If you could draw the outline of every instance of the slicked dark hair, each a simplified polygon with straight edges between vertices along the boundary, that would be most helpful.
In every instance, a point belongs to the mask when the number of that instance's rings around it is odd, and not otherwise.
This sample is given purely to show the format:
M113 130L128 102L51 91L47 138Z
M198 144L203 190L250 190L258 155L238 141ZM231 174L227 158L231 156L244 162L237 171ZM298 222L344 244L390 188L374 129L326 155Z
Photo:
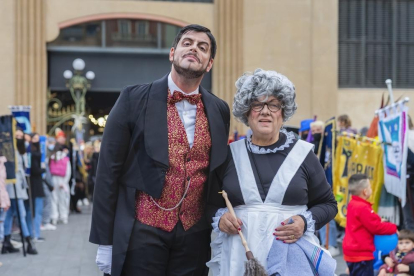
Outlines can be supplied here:
M186 26L182 28L176 36L173 42L172 46L175 50L177 46L183 35L187 33L192 31L205 33L209 38L211 43L211 49L210 47L211 55L210 59L214 59L216 54L217 46L216 41L214 37L209 29L203 26L195 24L191 24Z

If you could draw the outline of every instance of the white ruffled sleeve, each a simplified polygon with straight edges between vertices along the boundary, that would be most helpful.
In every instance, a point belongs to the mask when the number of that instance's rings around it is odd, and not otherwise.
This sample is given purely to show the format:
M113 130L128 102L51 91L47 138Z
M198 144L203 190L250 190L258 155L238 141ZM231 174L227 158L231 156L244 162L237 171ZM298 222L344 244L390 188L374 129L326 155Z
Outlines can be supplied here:
M315 220L314 220L311 212L307 210L306 211L302 211L299 215L303 216L306 220L307 224L307 228L305 232L314 233L315 231Z
M220 234L225 234L225 233L220 231L219 226L219 222L221 218L228 210L227 208L222 208L218 209L214 217L213 218L213 224L212 222L213 231Z
M213 232L215 232L219 234L213 239L211 244L212 256L211 260L207 263L206 262L207 267L209 267L212 274L213 275L221 275L221 259L223 242L228 236L228 234L219 230L219 222L221 218L228 210L227 208L220 208L222 209L218 209L218 210L213 218L213 224L212 222Z

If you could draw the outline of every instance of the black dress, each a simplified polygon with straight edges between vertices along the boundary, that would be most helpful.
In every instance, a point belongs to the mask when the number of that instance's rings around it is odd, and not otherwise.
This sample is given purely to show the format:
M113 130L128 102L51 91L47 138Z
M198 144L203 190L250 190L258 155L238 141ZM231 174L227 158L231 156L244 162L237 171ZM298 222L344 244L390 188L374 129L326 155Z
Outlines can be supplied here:
M307 205L315 221L315 228L317 230L334 218L337 212L337 203L333 195L331 188L326 179L324 170L315 154L312 152L307 153L304 161L294 176L286 191L283 201L283 205L288 205L292 206L299 205ZM297 141L295 138L290 144L283 149L274 153L262 154L254 154L248 150L248 154L259 192L262 199L264 201L274 177L287 156ZM243 198L231 150L229 148L226 162L217 170L217 174L219 190L225 189L234 207L245 204ZM280 138L275 144L262 148L267 149L272 149L280 147L286 143L287 138L284 133L280 133ZM209 215L213 215L210 211Z
M32 198L41 197L45 197L43 186L43 184L42 175L45 171L46 170L41 168L41 153L39 152L32 152L31 155L31 163L30 176L30 180L31 194Z

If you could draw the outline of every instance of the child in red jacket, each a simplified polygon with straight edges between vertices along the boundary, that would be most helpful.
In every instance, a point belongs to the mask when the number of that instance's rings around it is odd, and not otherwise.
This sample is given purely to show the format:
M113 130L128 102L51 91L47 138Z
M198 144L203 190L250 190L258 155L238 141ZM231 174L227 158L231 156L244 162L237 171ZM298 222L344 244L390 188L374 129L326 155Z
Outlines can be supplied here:
M380 217L372 210L372 204L366 200L372 195L371 185L368 176L361 174L354 174L349 178L348 187L349 191L352 195L352 200L348 203L347 212L347 222L345 230L345 236L343 242L343 248L344 258L347 263L350 272L350 276L374 276L373 265L374 258L373 253L375 251L374 238L375 235L388 235L396 233L397 229L396 225L388 222L382 221Z
M385 264L380 267L379 276L394 275L414 275L414 232L407 230L402 230L399 232L397 248L392 251L389 256L385 258Z

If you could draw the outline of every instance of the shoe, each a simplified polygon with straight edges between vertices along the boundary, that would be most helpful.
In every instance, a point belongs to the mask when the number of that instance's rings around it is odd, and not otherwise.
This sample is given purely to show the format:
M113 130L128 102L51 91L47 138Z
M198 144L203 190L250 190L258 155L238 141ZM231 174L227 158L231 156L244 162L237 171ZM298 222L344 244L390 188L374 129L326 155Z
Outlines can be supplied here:
M328 250L330 253L332 257L334 257L340 255L340 251L338 247L336 247L330 246Z
M44 231L52 230L52 231L57 229L57 227L49 223L46 224L42 226L41 225L41 230Z
M31 238L30 236L28 237L26 237L27 247L27 251L26 249L27 254L35 255L39 254L38 253L35 246L34 242Z
M68 219L62 219L62 224L68 224Z
M2 247L1 254L12 253L20 252L19 251L19 249L15 248L14 247L10 241L11 240L11 236L9 235L5 235L7 236L4 236L3 246Z
M57 219L52 219L51 222L52 225L55 226L57 225Z
M18 249L21 248L22 248L23 244L21 242L11 239L10 241L13 246Z
M35 238L32 240L36 243L41 243L45 241L45 239L41 237L37 238Z
M83 205L85 206L89 206L90 205L88 200L89 199L85 198L83 200Z

